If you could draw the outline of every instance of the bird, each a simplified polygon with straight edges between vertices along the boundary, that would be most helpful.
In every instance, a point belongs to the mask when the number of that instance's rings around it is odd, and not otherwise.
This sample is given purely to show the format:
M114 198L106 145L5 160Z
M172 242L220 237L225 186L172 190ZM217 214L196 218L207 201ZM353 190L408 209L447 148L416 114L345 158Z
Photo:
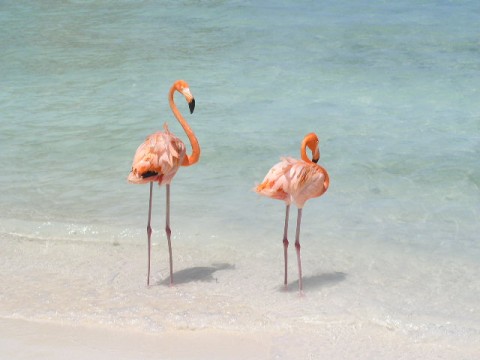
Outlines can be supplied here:
M189 125L179 111L174 101L174 95L176 91L184 96L189 106L190 113L193 113L195 106L195 99L190 90L188 83L183 80L176 80L170 89L168 97L170 107L175 117L181 125L187 136L190 142L192 149L191 155L186 154L186 145L177 137L170 132L167 123L163 124L164 131L159 131L147 136L146 140L138 147L133 159L132 169L127 178L129 183L138 184L150 183L150 189L147 228L148 252L147 288L150 284L151 233L152 234L151 222L153 183L157 182L160 186L165 184L166 190L166 221L165 230L168 242L169 258L170 286L173 286L173 268L171 239L170 216L170 184L172 180L181 166L189 166L193 165L199 161L201 151L197 138Z
M313 198L322 196L328 189L330 182L328 172L321 166L317 164L320 157L319 144L319 137L313 132L306 135L301 144L301 160L290 157L283 157L280 162L274 165L269 171L262 182L254 190L259 194L271 198L284 201L286 205L284 231L283 240L285 269L284 274L284 285L287 290L287 255L289 242L287 234L288 228L290 205L295 204L298 209L295 245L297 257L299 277L299 290L301 294L303 293L302 270L300 248L300 230L302 210L307 200ZM312 151L312 160L307 155L307 147Z

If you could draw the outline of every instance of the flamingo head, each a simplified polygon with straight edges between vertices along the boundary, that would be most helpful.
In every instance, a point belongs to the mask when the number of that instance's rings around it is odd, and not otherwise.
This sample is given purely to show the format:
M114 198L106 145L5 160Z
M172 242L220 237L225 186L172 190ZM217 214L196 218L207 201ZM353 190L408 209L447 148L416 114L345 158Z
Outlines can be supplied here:
M318 136L314 133L310 133L304 138L304 142L308 148L312 151L312 162L316 163L320 160L319 141Z
M184 96L186 100L189 105L190 113L193 113L195 106L195 100L193 96L190 91L188 83L182 80L179 80L174 83L174 88Z

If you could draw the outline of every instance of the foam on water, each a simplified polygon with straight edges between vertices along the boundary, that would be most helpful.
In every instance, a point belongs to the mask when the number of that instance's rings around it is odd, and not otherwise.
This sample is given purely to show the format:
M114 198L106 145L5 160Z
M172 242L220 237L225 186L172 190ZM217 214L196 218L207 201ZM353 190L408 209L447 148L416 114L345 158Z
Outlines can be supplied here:
M338 331L352 337L363 329L386 338L391 330L418 341L457 341L470 344L479 334L479 284L480 156L479 51L477 37L479 8L476 3L403 2L398 4L277 2L171 2L161 5L130 2L67 2L60 4L4 2L0 10L1 31L0 152L0 225L3 293L0 316L129 327L156 332L170 329L215 327L230 330L268 329L299 330L314 334ZM172 222L176 276L180 284L173 289L162 286L167 274L164 228L164 189L155 187L153 216L155 259L154 279L161 286L145 289L145 229L148 187L126 184L134 151L144 138L167 121L172 131L186 140L168 108L167 91L178 77L187 80L196 99L195 113L187 116L187 106L179 96L175 99L199 138L203 153L198 165L180 170L172 186ZM322 165L329 171L332 186L324 197L306 203L302 231L306 297L298 307L293 246L290 263L290 293L281 292L283 204L259 197L251 191L281 155L298 156L301 138L311 130L320 134ZM295 215L292 211L292 239Z

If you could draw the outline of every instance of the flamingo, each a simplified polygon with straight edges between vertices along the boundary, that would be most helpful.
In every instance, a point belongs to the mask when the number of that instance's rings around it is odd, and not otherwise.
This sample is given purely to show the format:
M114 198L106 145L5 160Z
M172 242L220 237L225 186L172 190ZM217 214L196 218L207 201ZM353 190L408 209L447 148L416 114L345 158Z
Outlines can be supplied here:
M173 268L171 239L170 216L170 184L180 166L190 166L198 162L200 155L200 147L197 139L194 133L177 108L174 101L174 94L176 90L184 96L189 106L190 113L193 113L195 106L195 100L189 89L189 85L184 80L179 80L174 83L169 92L169 105L175 117L180 123L189 139L192 149L192 155L186 155L186 147L184 143L170 132L166 122L164 125L164 131L159 131L148 136L144 142L138 148L134 156L132 169L128 177L128 183L141 184L150 183L150 191L147 230L148 246L148 256L147 287L150 283L151 233L152 235L151 220L153 183L158 182L159 186L165 185L166 189L166 223L165 230L168 242L169 256L170 285L173 285Z
M319 139L315 133L309 133L304 138L301 144L301 161L290 157L281 158L281 161L272 167L264 178L263 182L256 187L255 191L261 195L275 199L282 200L286 203L285 221L283 238L285 270L284 275L284 282L285 290L287 287L287 253L289 242L287 236L290 206L293 202L298 209L295 245L297 257L299 277L299 291L303 294L302 271L300 249L300 228L302 213L302 208L307 200L323 195L327 190L329 186L329 176L326 170L317 163L320 157L319 144ZM307 155L306 148L308 147L312 153L312 161Z

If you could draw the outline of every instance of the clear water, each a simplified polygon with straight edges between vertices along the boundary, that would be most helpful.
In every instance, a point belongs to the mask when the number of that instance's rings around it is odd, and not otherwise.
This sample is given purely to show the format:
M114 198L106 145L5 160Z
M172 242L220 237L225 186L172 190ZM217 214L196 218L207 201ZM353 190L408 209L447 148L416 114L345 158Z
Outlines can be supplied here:
M0 224L2 269L5 288L0 316L138 327L152 331L174 328L221 327L239 331L281 323L283 328L321 331L321 324L342 322L348 330L351 324L372 324L420 339L454 339L471 343L480 334L480 241L480 42L480 5L474 1L412 1L376 3L364 0L339 2L287 1L172 1L168 2L100 1L29 2L3 1L0 5L0 189ZM172 186L172 228L174 236L175 271L181 280L173 292L162 286L145 290L145 229L149 186L126 184L134 152L141 141L168 121L171 131L188 141L168 108L167 93L174 79L187 79L197 102L193 116L181 97L175 100L196 133L203 151L198 165L180 169ZM321 163L329 172L332 185L324 197L308 202L303 212L302 233L306 299L300 309L296 307L294 247L290 250L290 294L278 291L282 281L282 238L284 204L257 196L252 190L281 155L299 156L300 140L312 130L321 138ZM164 233L164 188L155 188L154 210L155 280L161 285L168 275ZM292 239L295 223L295 211L291 218Z

